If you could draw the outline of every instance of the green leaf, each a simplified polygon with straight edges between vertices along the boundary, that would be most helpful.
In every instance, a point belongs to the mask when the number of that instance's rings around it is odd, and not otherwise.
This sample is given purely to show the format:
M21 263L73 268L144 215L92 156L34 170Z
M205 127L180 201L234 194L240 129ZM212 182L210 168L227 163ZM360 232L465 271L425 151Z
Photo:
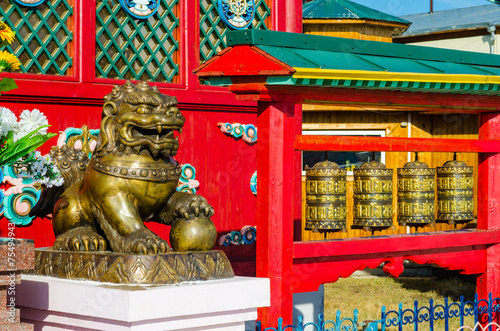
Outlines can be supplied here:
M15 83L14 79L6 77L0 80L0 95L1 93L1 92L5 92L18 88L17 84Z
M13 131L9 131L5 139L7 144L10 145L13 143L14 134Z
M0 145L2 145L5 147L0 148L0 153L1 153L9 147L13 142L13 135L14 137L13 131L9 131L6 136L2 137L0 140Z
M38 130L49 126L42 126L8 147L8 148L0 153L0 166L9 165L13 163L22 157L35 150L57 134L51 133L44 135L39 135L33 136Z

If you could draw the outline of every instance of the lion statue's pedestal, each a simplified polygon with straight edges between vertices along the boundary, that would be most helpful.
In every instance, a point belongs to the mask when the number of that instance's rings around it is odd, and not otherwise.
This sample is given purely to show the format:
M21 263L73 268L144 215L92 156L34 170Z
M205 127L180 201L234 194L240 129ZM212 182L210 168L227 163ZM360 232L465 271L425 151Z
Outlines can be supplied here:
M133 284L160 285L230 278L234 277L234 273L228 259L222 251L186 252L150 255L128 254L108 252L72 252L55 250L51 248L35 249L35 275L55 277L64 279L83 280L120 284Z

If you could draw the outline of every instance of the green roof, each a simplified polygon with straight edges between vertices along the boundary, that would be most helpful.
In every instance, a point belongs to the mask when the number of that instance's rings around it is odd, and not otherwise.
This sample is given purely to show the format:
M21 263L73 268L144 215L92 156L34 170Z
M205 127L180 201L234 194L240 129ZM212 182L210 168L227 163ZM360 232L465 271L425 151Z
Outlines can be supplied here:
M227 46L244 45L254 45L260 48L268 46L268 50L273 52L274 56L291 66L304 66L308 68L316 68L333 67L345 65L345 61L339 60L338 55L344 56L365 55L378 57L382 60L387 59L396 61L400 59L410 61L424 60L431 61L444 66L455 63L500 68L500 55L428 47L372 41L312 35L264 30L254 30L231 31L227 35ZM351 64L350 69L358 69L355 64ZM327 52L327 57L321 57L322 52ZM387 66L384 70L391 70ZM374 70L381 70L374 67ZM391 65L389 61L386 65Z
M387 14L348 0L314 0L303 5L303 19L337 19L341 18L352 19L367 19L383 21L397 22L406 24L410 24L412 23L398 17Z
M230 31L227 36L228 46L249 45L258 49L267 59L291 67L295 71L288 74L267 74L266 84L286 86L313 86L403 91L492 95L500 95L500 55L495 55L418 46L320 36L261 30ZM209 77L205 82L214 85L228 84L228 80Z

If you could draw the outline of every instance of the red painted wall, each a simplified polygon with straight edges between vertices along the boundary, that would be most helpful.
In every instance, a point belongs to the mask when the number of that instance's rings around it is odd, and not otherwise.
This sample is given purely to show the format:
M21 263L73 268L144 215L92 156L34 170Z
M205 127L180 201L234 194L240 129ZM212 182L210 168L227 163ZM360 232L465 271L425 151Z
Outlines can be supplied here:
M256 197L250 191L250 178L256 170L256 159L257 147L222 133L216 123L225 122L257 125L257 114L256 103L236 101L235 96L226 89L201 86L192 71L199 65L199 28L198 23L199 7L197 1L180 1L179 49L180 67L179 84L154 83L163 93L177 97L181 111L186 118L186 123L180 139L180 148L176 159L181 163L189 163L196 168L196 178L200 183L198 194L203 195L216 210L213 219L220 235L232 231L238 231L245 225L255 226ZM96 0L75 0L74 41L74 58L73 75L69 77L23 74L1 74L15 78L19 88L0 96L0 106L9 108L18 115L25 109L38 109L46 115L51 125L50 132L58 132L70 127L79 128L85 124L92 129L99 127L101 115L102 98L111 91L113 85L125 83L121 80L95 79L95 33L91 26L96 25L91 8L95 8ZM268 0L273 14L268 24L277 31L301 32L302 0ZM50 219L34 219L30 226L15 228L16 237L34 239L36 247L52 246L54 239ZM255 272L254 262L255 244L242 246L230 246L223 248L233 261L240 262L235 268L237 273L251 274ZM169 230L167 226L155 224L147 225L167 240ZM0 237L8 234L7 228L8 220L0 216ZM56 144L58 138L54 138L41 148L42 153L47 153L52 145Z
M236 122L256 125L256 115L252 108L239 109L235 108L224 111L189 109L180 101L180 108L186 120L183 132L180 138L180 145L179 152L176 158L180 163L189 163L196 168L196 178L200 183L199 189L197 193L203 196L214 206L216 213L213 218L219 232L226 232L240 229L246 225L255 225L254 219L256 198L250 191L250 179L256 168L256 146L248 144L240 139L236 139L221 132L217 125L218 122ZM46 115L51 125L50 132L59 132L68 127L80 127L86 124L90 129L99 128L102 108L98 106L45 104L21 102L0 102L2 106L9 108L19 115L22 110L37 108ZM16 229L18 238L33 238L37 247L50 246L54 240L49 220L35 219L30 226ZM7 236L7 220L2 217L0 225L0 236ZM57 136L41 148L42 153L47 153L51 145L55 145L57 141ZM166 227L151 225L166 237Z

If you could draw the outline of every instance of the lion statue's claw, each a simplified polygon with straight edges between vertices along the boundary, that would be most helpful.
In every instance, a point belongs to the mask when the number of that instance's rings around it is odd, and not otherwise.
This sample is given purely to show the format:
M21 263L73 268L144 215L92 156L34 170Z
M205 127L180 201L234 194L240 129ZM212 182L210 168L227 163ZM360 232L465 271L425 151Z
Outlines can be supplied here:
M158 236L148 229L143 229L134 232L127 236L121 238L121 251L126 253L145 254L143 255L154 254L164 254L170 252L170 248L167 242Z
M177 198L176 196L168 207L172 208L173 212L175 218L180 218L189 219L191 214L196 217L200 216L211 217L214 213L213 207L208 203L206 199L199 195L180 192L177 192Z
M76 228L64 233L56 238L53 248L57 250L82 251L105 251L107 246L104 238L98 234L89 226L85 226Z

